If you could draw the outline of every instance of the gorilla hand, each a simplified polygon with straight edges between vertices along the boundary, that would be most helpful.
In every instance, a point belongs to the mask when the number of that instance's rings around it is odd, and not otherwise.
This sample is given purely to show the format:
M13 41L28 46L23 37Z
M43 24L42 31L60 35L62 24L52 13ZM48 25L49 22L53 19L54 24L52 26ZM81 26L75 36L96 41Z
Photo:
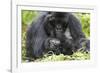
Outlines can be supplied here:
M57 49L60 45L60 40L59 40L55 38L48 38L45 42L45 48L48 49Z
M50 55L54 54L59 55L61 53L60 48L61 44L60 40L56 39L57 38L53 38L49 40L49 41L48 54Z

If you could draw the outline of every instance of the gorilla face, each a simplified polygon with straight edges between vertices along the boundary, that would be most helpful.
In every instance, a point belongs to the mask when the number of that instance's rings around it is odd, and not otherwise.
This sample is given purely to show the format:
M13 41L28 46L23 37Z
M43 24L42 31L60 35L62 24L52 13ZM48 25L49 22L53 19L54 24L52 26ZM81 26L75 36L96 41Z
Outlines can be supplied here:
M54 38L60 38L64 37L64 32L65 34L66 29L68 26L68 17L70 16L66 16L66 13L62 13L54 12L53 14L53 12L49 14L48 17L48 22L49 23L45 24L46 33L50 35L49 36L53 37ZM48 29L47 30L47 28L48 28Z
M55 32L59 32L64 33L67 27L68 23L66 21L67 17L66 19L65 15L62 16L58 13L53 13L51 17L49 17L49 20L50 24L53 28ZM63 16L64 16L64 17L63 18Z
M57 18L59 19L55 18L53 26L54 26L54 28L55 32L59 32L64 33L66 29L67 25L67 23L63 20L61 19L63 18Z

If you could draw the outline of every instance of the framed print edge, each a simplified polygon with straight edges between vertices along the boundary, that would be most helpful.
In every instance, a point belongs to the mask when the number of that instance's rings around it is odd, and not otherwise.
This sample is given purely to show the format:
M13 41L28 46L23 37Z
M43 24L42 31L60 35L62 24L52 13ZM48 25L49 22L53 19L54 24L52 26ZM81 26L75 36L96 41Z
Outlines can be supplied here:
M97 64L97 50L94 49L97 48L97 44L94 42L97 42L97 36L96 38L97 32L96 34L97 30L96 31L97 25L96 26L97 21L96 19L97 13L96 15L97 11L97 10L95 6L86 6L70 5L66 6L68 5L51 4L47 5L39 4L38 5L34 4L31 5L27 4L26 5L15 3L17 2L12 2L11 10L12 14L12 18L10 19L12 19L11 23L12 31L11 30L12 36L12 50L11 48L12 56L11 54L12 58L12 64L11 69L12 67L12 72L15 73L15 72L17 73L22 71L22 72L26 71L24 72L29 71L27 72L31 71L35 72L40 71L55 70L57 69L60 70L67 69L71 69L88 68L95 67ZM90 29L91 32L90 35L91 42L90 47L92 48L90 52L90 58L91 56L90 60L80 61L71 61L55 62L43 62L35 63L37 62L31 63L22 63L21 60L21 27L22 29L21 22L21 11L22 9L31 10L49 11L67 12L87 12L85 13L89 12L91 14L91 18L90 23L91 24Z

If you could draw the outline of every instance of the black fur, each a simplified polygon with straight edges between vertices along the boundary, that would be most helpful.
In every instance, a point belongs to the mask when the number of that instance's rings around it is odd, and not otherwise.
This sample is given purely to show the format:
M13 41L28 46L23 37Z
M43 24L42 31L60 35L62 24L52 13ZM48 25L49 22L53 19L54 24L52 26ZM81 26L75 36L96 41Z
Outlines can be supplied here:
M65 55L69 55L73 54L73 51L75 51L80 48L82 47L80 40L85 39L85 36L83 32L82 31L81 25L79 21L75 16L70 13L60 12L42 12L36 22L32 23L32 25L28 28L27 35L26 45L27 51L27 57L31 57L35 58L42 57L44 53L46 53L48 49L49 51L52 50L55 54L59 54L61 53ZM66 30L69 29L70 35L71 37L70 38L66 36ZM51 41L55 40L54 41L56 42L54 43L50 42ZM87 45L89 49L89 42L87 42L88 45ZM59 41L59 43L56 43L57 42Z

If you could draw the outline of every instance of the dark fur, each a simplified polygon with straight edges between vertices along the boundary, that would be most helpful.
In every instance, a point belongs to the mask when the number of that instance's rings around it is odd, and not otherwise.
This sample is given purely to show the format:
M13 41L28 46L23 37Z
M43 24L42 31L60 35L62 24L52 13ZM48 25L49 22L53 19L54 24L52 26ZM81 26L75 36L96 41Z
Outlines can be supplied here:
M55 38L56 39L61 42L59 43L61 44L54 43L54 47L53 48L55 49L55 45L59 46L60 47L56 47L57 51L55 51L56 52L58 51L60 53L56 53L59 54L61 53L65 55L67 54L69 55L73 54L73 51L75 51L83 46L81 45L80 40L84 38L85 38L85 36L83 32L82 31L81 25L79 21L75 16L70 13L60 12L43 12L43 14L42 12L36 22L32 23L32 24L28 30L27 33L26 47L27 49L27 57L31 57L35 58L42 57L45 52L47 52L47 49L51 50L50 47L52 43L50 43L50 40L55 40L56 42ZM70 33L72 38L70 39L65 35L66 29L69 29ZM88 41L87 43L89 44ZM89 45L88 46L89 48Z

